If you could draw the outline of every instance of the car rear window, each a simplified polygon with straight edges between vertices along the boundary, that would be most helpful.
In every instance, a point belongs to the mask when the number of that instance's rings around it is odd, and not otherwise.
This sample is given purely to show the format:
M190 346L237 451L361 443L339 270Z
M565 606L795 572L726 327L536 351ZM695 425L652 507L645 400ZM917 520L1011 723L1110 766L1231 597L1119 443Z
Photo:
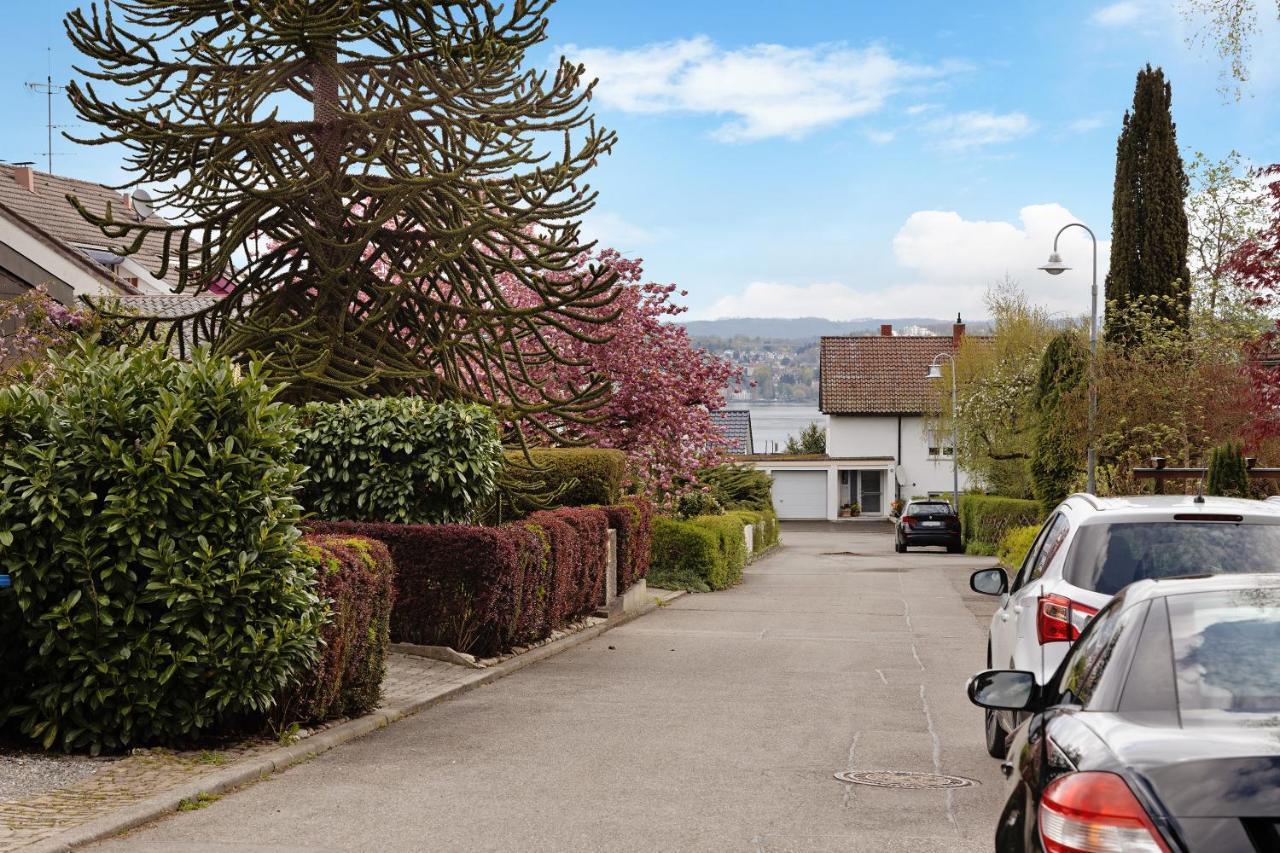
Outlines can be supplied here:
M1075 586L1111 595L1137 580L1204 574L1247 573L1270 573L1280 571L1280 525L1182 521L1160 521L1084 525L1077 531L1065 569L1065 579Z
M1280 713L1280 637L1280 589L1244 589L1205 594L1171 596L1167 599L1172 641L1178 705L1185 724L1200 718L1215 719L1227 712L1240 715Z
M922 502L911 504L908 508L908 514L951 514L951 509L950 505L944 502Z

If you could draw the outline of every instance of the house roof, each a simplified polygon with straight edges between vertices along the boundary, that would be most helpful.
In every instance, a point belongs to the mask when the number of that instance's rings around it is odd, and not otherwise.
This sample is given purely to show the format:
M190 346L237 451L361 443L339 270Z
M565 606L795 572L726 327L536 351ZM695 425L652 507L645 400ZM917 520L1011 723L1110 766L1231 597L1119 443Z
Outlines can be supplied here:
M741 409L725 409L711 412L712 418L722 434L730 443L728 452L735 455L751 454L753 450L753 440L751 414L749 410Z
M114 218L122 221L134 215L125 207L122 193L100 184L39 172L34 173L35 192L30 192L15 179L13 166L0 165L0 205L50 237L82 256L85 248L111 253L125 240L114 240L103 235L99 229L84 219L67 199L66 195L73 195L91 212L104 216L109 202ZM144 240L141 249L130 257L153 274L160 268L163 242L159 234L149 233ZM177 272L171 267L164 280L172 286L176 284ZM153 214L145 222L163 227L166 222Z
M928 367L938 354L952 352L955 338L946 337L881 336L858 337L822 337L820 353L820 410L828 415L891 414L924 414L929 393Z

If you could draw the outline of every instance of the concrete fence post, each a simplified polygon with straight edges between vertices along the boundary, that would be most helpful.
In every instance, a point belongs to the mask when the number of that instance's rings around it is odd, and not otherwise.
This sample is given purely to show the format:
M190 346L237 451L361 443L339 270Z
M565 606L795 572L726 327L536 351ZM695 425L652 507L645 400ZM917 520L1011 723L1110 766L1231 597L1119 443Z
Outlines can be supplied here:
M617 540L617 530L609 529L607 533L606 550L607 554L606 567L606 575L604 583L604 596L601 605L607 609L611 609L617 594L618 577Z
M754 553L754 525L744 525L743 532L747 555L750 556Z

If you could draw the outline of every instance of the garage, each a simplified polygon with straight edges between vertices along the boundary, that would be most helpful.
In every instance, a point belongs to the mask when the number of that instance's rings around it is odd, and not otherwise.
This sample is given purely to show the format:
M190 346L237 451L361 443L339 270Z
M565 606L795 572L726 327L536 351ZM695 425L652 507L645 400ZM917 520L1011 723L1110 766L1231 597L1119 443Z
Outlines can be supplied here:
M781 520L811 520L828 518L827 503L828 489L827 484L828 472L824 470L774 470L772 495L775 511Z

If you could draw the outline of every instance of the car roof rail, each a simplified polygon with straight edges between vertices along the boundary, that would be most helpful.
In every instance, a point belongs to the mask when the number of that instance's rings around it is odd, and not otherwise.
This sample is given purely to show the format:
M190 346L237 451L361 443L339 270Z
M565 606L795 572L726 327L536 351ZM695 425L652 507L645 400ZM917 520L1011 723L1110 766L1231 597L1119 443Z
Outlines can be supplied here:
M1079 498L1089 503L1095 510L1103 510L1104 508L1098 498L1093 494L1082 492L1071 494L1068 498Z

